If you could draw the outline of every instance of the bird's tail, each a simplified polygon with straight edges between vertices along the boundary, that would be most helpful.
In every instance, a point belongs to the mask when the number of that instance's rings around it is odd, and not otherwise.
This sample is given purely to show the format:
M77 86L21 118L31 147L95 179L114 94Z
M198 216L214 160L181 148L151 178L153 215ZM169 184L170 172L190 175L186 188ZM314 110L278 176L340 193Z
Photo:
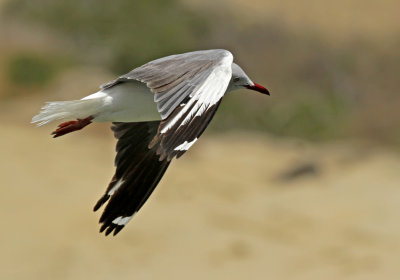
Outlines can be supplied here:
M94 116L99 113L104 104L103 100L99 98L94 98L92 99L86 99L80 100L66 101L46 102L46 104L37 115L33 117L31 123L36 123L38 127L57 120L81 119L86 118L89 116Z

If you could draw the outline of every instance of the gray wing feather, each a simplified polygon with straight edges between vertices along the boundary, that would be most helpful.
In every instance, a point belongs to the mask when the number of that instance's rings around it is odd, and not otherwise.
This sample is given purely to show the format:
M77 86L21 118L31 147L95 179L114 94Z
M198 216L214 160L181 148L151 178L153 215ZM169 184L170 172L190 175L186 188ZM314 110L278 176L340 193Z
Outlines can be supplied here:
M154 100L157 104L158 111L160 112L162 119L166 119L183 100L194 92L202 85L214 69L219 64L221 60L227 56L231 56L231 52L224 50L208 50L204 51L199 51L169 56L152 61L137 68L115 80L101 86L102 89L109 88L119 83L131 80L137 80L144 83L149 87L151 91L155 93Z

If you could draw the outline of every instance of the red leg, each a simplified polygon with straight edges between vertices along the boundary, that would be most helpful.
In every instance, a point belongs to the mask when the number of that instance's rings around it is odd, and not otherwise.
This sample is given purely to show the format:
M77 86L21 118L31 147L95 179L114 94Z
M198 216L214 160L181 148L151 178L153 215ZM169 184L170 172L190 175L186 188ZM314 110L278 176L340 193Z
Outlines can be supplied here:
M53 136L54 134L53 138L55 138L66 134L71 132L79 130L90 124L93 119L92 115L84 119L78 119L75 121L70 121L60 124L56 130L51 133Z

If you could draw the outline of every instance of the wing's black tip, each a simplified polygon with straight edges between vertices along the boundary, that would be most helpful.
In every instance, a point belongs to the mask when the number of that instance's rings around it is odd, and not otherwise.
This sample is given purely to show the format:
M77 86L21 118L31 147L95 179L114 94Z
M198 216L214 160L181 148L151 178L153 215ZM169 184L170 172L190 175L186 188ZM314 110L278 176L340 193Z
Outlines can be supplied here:
M156 151L158 145L152 149L148 148L149 143L157 133L160 122L155 120L154 122L131 123L114 123L112 129L116 138L118 138L117 149L117 155L115 160L116 168L115 174L112 179L104 195L98 200L93 209L95 212L105 204L107 204L99 219L100 227L100 233L104 233L108 237L112 232L114 236L120 232L136 212L140 209L159 182L170 163L168 160L160 161Z
M116 224L113 223L109 224L109 225L106 231L105 230L105 235L108 236L117 226Z
M104 223L100 229L100 233L104 232L106 237L112 233L113 235L114 236L118 234L124 227L124 225L119 225L112 223Z
M94 207L93 210L95 212L108 200L110 196L107 194L104 195L104 196L100 198Z
M118 225L115 229L113 233L113 236L117 235L124 227L123 225Z
M102 224L102 225L99 231L101 234L108 226L108 224L104 224L106 223Z

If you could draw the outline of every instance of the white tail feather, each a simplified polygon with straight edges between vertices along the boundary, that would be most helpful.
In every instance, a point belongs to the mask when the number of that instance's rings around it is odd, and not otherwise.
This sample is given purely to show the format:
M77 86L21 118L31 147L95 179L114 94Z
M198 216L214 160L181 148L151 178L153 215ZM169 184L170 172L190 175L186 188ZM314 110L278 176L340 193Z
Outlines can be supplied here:
M99 113L104 104L104 100L101 98L94 98L92 99L76 100L70 101L66 101L46 102L46 104L39 113L39 114L33 117L31 123L36 123L38 127L57 120L72 119L80 119L95 115Z

